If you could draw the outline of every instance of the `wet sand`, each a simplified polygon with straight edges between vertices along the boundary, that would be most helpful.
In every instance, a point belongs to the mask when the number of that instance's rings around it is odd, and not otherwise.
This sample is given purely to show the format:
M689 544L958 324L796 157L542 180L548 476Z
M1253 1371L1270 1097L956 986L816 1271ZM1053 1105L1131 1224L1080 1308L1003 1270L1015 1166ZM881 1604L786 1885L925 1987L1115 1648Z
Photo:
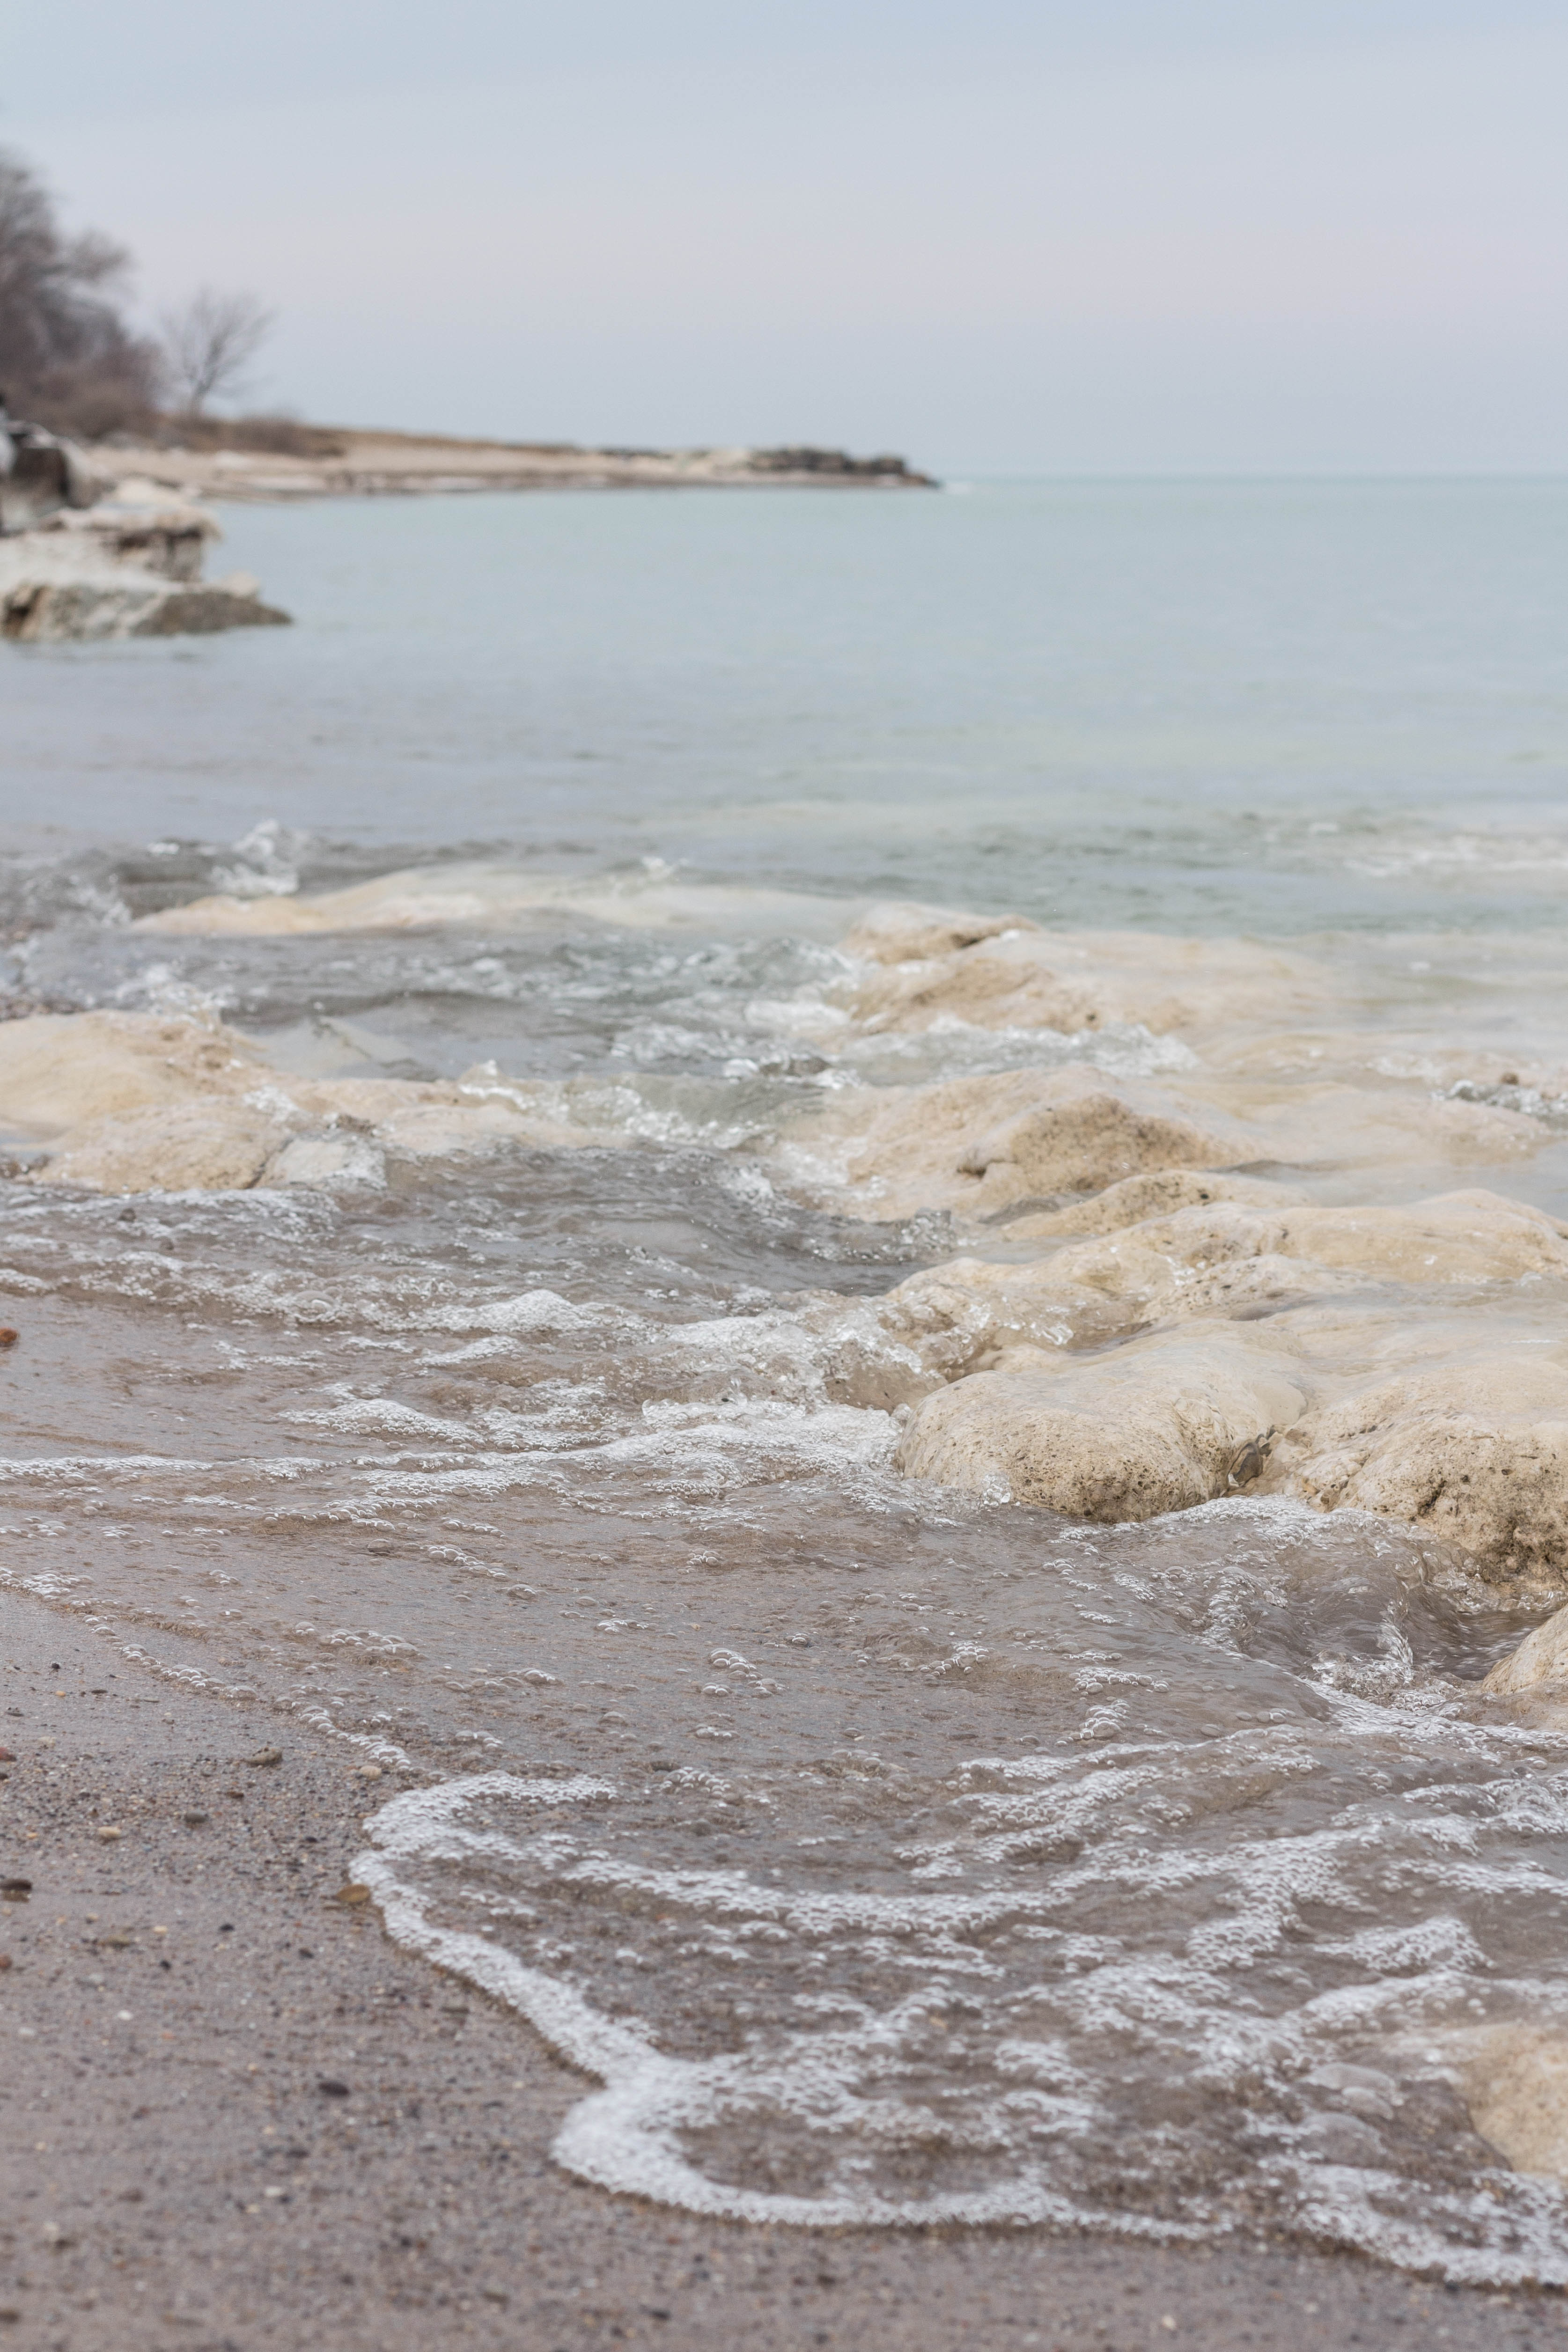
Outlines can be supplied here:
M1184 2250L1019 2231L904 2234L727 2226L583 2188L550 2160L552 2137L583 2087L512 2016L391 1945L372 1911L337 1900L362 1843L361 1821L398 1781L365 1782L352 1748L310 1737L267 1710L170 1689L102 1638L31 1601L0 1595L0 1740L16 1760L0 1766L0 1875L32 1880L29 1898L0 1906L0 2322L5 2342L69 2352L109 2347L425 2347L472 2338L544 2352L586 2345L807 2347L1028 2346L1119 2352L1183 2341L1209 2347L1484 2346L1496 2352L1568 2342L1568 2303L1561 2294L1448 2290L1364 2261L1283 2244ZM276 1765L246 1760L279 1745Z

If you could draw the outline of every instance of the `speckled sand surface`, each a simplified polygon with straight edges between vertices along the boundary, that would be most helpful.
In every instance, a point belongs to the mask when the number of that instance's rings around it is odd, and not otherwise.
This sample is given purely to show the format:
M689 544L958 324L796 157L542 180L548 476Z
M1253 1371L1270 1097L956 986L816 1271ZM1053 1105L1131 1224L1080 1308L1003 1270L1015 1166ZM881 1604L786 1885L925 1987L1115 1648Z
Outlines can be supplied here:
M419 2352L468 2340L543 2351L590 2345L908 2347L1027 2346L1116 2352L1183 2342L1205 2347L1476 2346L1496 2352L1568 2342L1568 2305L1561 2296L1448 2291L1363 2261L1280 2246L1194 2253L1045 2235L803 2233L718 2224L584 2189L550 2160L551 2137L581 2086L514 2019L390 1946L374 1913L336 1902L371 1806L395 1784L354 1778L353 1751L281 1728L276 1766L244 1761L274 1741L274 1717L167 1688L101 1640L37 1603L5 1595L0 1609L0 1874L32 1880L30 1897L0 1908L0 2343L77 2352L105 2347L242 2352L265 2346Z

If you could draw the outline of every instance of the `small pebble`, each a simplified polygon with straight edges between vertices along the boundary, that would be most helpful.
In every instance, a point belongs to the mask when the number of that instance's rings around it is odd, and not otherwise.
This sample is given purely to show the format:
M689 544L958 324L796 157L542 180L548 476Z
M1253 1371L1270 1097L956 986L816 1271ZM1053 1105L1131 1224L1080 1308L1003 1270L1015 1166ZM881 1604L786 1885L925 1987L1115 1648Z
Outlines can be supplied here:
M276 1748L263 1748L244 1760L252 1768L261 1768L279 1765L282 1759L282 1750Z
M13 1956L8 1952L0 1952L0 1973L7 1970L13 1966Z
M105 1843L111 1843L120 1840L123 1834L121 1828L113 1826L100 1826L97 1833L100 1841Z
M349 2096L349 2086L340 2080L329 2078L321 2078L319 2086L321 2093L329 2097L341 2098Z
M10 1348L17 1343L19 1333L12 1327L0 1327L0 1349Z
M359 1907L369 1904L373 1899L370 1888L363 1884L351 1882L346 1884L338 1890L333 1899L348 1907Z
M196 1828L205 1824L210 1817L206 1812L200 1811L190 1811L184 1814L184 1823L188 1828Z

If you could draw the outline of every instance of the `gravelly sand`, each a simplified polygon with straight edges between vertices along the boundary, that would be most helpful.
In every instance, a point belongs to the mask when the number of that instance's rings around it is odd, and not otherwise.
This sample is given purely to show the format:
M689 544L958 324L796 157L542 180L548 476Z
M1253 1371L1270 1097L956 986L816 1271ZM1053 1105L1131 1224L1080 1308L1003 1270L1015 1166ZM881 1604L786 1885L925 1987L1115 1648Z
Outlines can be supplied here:
M79 2352L103 2346L240 2352L265 2346L418 2351L470 2339L542 2351L592 2345L773 2347L1011 2346L1118 2352L1183 2342L1208 2347L1476 2346L1496 2352L1568 2342L1568 2302L1556 2295L1455 2293L1357 2260L1271 2247L1189 2252L1045 2236L812 2234L717 2225L585 2189L550 2162L548 2145L579 2084L506 2013L395 1950L371 1915L333 1900L361 1840L360 1819L392 1784L354 1778L354 1751L303 1738L275 1717L169 1688L69 1620L12 1595L0 1596L0 1743L16 1754L0 1793L0 1874L32 1879L30 1898L0 1908L0 2343ZM285 1751L270 1768L242 1760L274 1741Z

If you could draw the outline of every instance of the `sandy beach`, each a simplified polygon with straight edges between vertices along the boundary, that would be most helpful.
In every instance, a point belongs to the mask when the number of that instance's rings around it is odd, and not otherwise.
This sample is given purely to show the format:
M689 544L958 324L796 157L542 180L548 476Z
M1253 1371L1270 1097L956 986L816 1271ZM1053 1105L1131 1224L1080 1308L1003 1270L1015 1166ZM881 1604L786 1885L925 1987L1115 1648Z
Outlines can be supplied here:
M1559 2294L1462 2291L1291 2244L1174 2249L1022 2231L910 2234L729 2227L580 2186L550 2159L552 2135L583 2087L512 2015L396 1948L371 1908L338 1900L362 1843L361 1822L390 1782L367 1783L349 1749L251 1708L171 1691L109 1643L35 1602L0 1596L5 1876L31 1879L29 1896L0 1910L3 2137L0 2315L7 2342L60 2352L178 2345L206 2352L314 2344L346 2352L472 2339L542 2352L593 2345L794 2347L853 2344L910 2352L963 2345L1137 2352L1169 2343L1259 2348L1444 2344L1512 2352L1568 2339L1568 2307ZM249 1761L282 1742L279 1763Z

